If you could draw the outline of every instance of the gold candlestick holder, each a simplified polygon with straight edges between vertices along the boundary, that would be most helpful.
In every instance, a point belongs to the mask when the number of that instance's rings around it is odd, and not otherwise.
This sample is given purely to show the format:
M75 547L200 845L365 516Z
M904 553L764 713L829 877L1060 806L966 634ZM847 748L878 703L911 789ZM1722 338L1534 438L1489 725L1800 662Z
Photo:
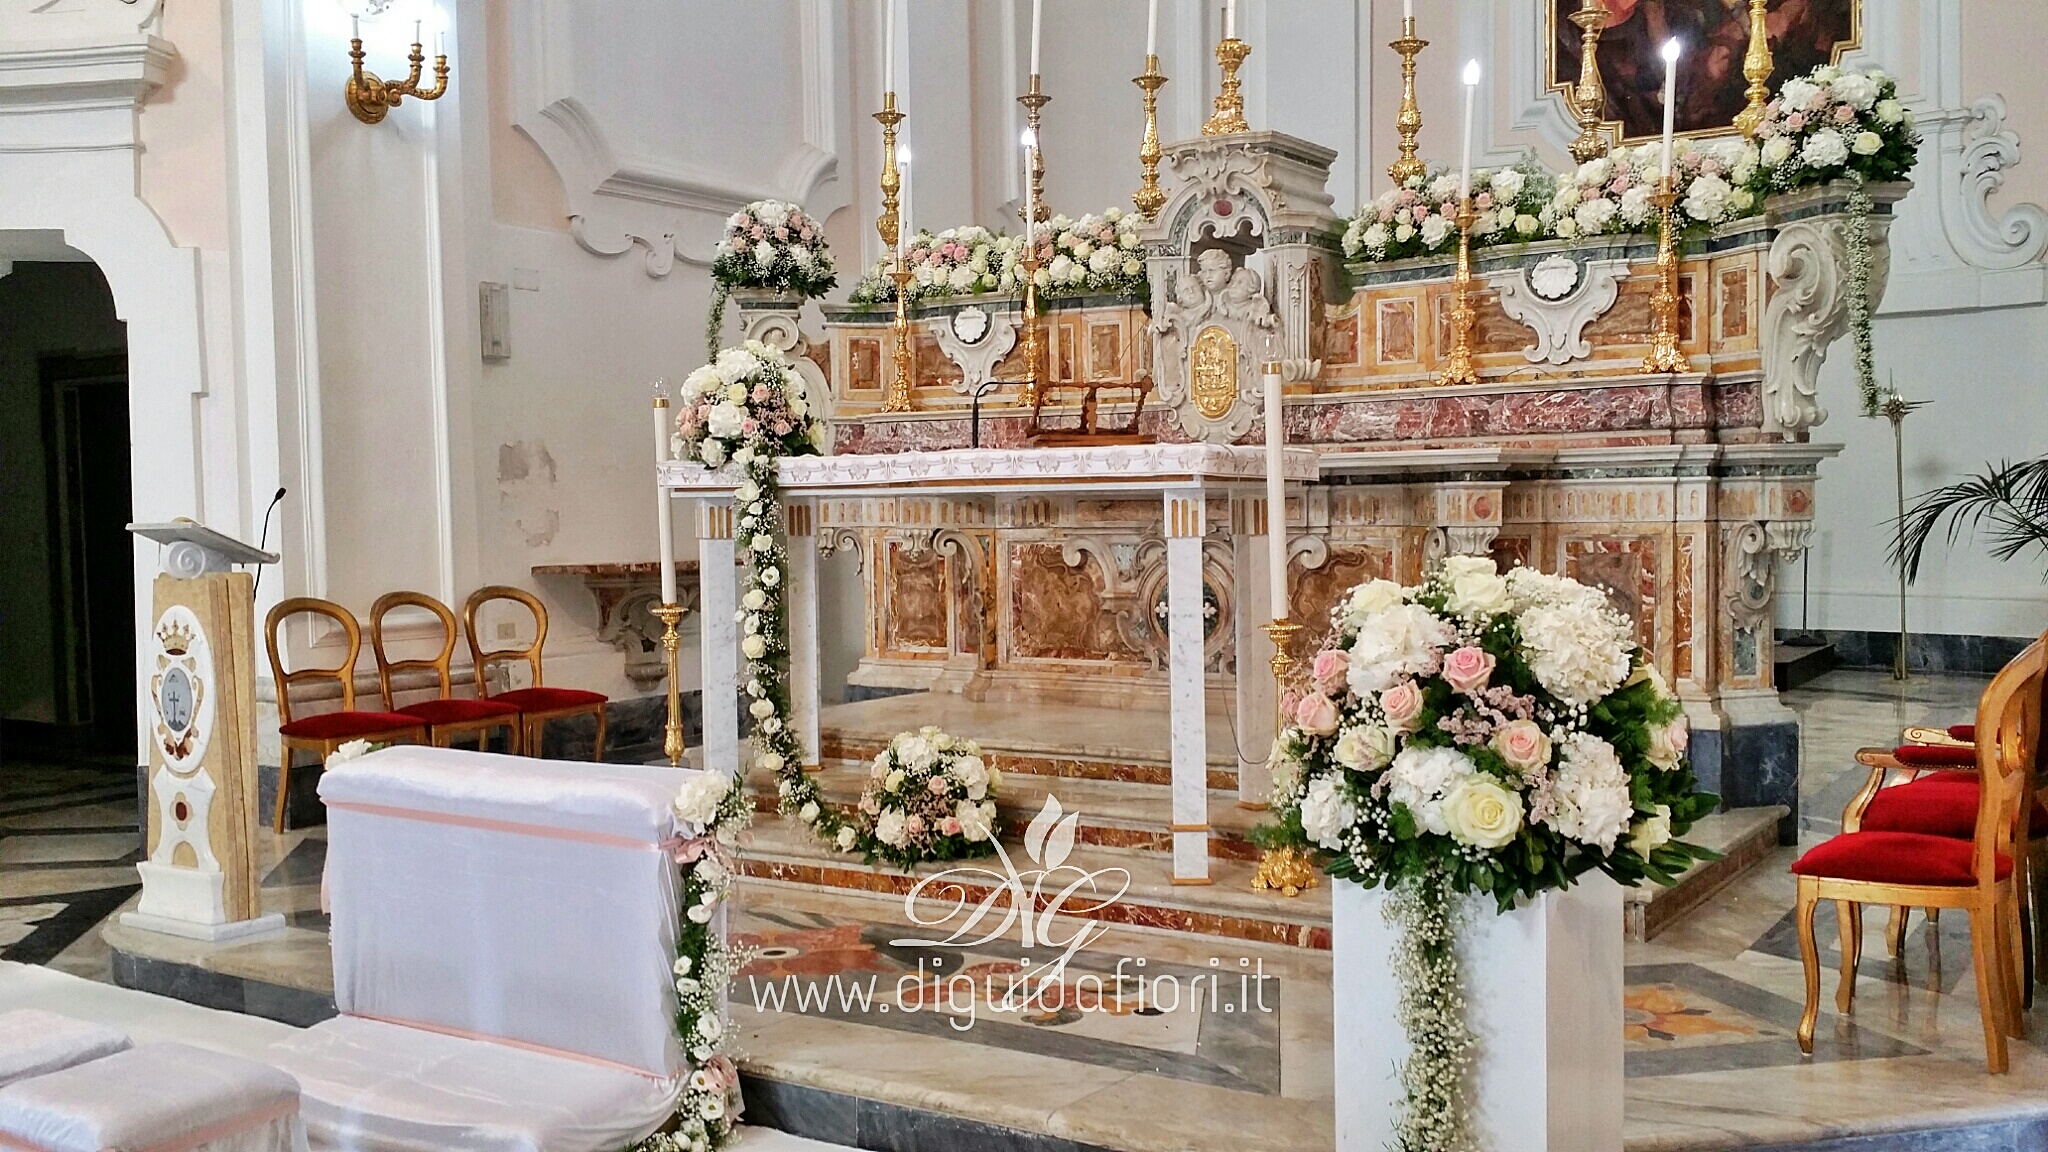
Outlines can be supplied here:
M1478 384L1480 380L1472 355L1470 337L1476 318L1476 308L1472 301L1474 279L1471 266L1470 231L1478 219L1468 192L1462 200L1456 220L1460 235L1457 268L1453 284L1453 303L1449 315L1454 340L1445 364L1438 376L1438 382L1445 385Z
M898 256L897 268L888 273L896 285L893 331L892 364L894 372L884 404L884 412L906 412L912 410L912 359L908 302L908 287L913 275Z
M896 108L896 94L890 91L885 93L882 111L875 113L874 118L882 125L883 135L882 170L880 184L883 200L883 210L877 221L877 229L886 251L895 252L898 240L900 220L898 208L901 178L897 160L898 125L906 118Z
M1031 141L1038 142L1032 147L1031 190L1031 201L1035 206L1035 220L1047 220L1050 216L1044 194L1043 138L1040 131L1042 109L1052 99L1042 92L1040 75L1034 72L1030 77L1028 92L1017 99L1026 109Z
M1132 81L1142 89L1145 120L1145 131L1139 155L1143 175L1141 188L1131 197L1139 214L1149 221L1155 219L1168 198L1159 185L1158 168L1162 154L1157 125L1157 92L1168 80L1160 71L1157 54L1147 54L1145 73Z
M1903 422L1913 411L1931 402L1925 401L1907 401L1899 394L1894 385L1888 389L1888 394L1878 409L1878 414L1890 422L1894 436L1896 494L1898 523L1904 524L1906 512L1903 467ZM1909 680L1908 639L1908 579L1902 562L1899 571L1899 609L1900 633L1892 668L1892 678L1897 681Z
M1568 17L1581 28L1581 67L1578 83L1566 91L1568 105L1581 131L1568 148L1574 160L1582 164L1606 155L1609 146L1604 129L1606 118L1606 93L1597 60L1598 43L1610 17L1603 0L1583 0L1582 7Z
M1658 283L1651 300L1652 314L1656 325L1651 348L1643 363L1645 373L1679 373L1690 369L1689 359L1679 350L1677 325L1679 298L1679 277L1675 209L1678 199L1668 172L1661 179L1660 190L1651 197L1660 214L1660 229L1656 263Z
M1249 44L1234 37L1220 41L1214 53L1223 71L1219 94L1214 98L1212 115L1203 125L1201 131L1203 136L1216 136L1248 131L1249 127L1243 113L1244 106L1238 70L1251 51Z
M667 718L664 733L664 753L672 767L682 767L684 759L685 741L679 684L679 623L686 611L680 604L666 603L651 607L650 611L664 626L662 639L667 673Z
M1021 318L1023 351L1026 363L1026 374L1019 392L1019 405L1036 410L1043 391L1044 346L1040 333L1036 274L1040 265L1036 255L1035 232L1031 223L1027 221L1025 232L1025 256L1021 263L1024 274L1024 287Z
M1418 157L1417 137L1423 122L1416 95L1416 55L1430 43L1415 36L1415 18L1404 16L1402 37L1389 44L1402 58L1402 97L1396 123L1400 138L1399 157L1387 171L1398 188L1409 179L1426 175L1426 166Z
M1767 18L1768 0L1750 0L1750 27L1749 40L1743 63L1743 71L1747 84L1745 91L1747 102L1745 107L1736 117L1734 123L1745 139L1753 139L1765 115L1769 92L1768 81L1774 68L1774 60L1770 49Z
M1297 897L1304 890L1318 886L1317 871L1311 858L1299 849L1287 847L1264 851L1250 886L1255 890L1275 890L1287 897ZM1287 725L1287 717L1282 706L1291 670L1296 662L1290 651L1290 645L1304 627L1290 619L1276 618L1263 627L1273 646L1270 664L1275 680L1275 742ZM1275 515L1272 530L1282 530L1283 516Z

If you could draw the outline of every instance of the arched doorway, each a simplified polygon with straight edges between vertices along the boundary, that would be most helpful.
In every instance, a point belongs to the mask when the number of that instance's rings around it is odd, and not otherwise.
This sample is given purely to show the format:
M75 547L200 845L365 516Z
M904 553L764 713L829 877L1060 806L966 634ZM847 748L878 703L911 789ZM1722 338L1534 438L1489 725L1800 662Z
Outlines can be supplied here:
M127 337L105 278L97 266L60 242L31 232L0 235L0 261L11 269L0 281L0 454L8 461L0 488L0 769L22 758L131 761L134 741L133 548L125 528L132 514Z

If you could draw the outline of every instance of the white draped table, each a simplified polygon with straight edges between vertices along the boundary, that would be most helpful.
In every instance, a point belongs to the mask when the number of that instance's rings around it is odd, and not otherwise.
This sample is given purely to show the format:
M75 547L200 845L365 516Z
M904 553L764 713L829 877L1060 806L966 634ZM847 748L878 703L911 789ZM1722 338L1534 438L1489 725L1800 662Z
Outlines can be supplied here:
M1166 541L1172 785L1173 876L1176 883L1208 883L1208 811L1202 544L1214 527L1230 537L1238 597L1236 714L1244 750L1262 757L1274 727L1273 685L1261 655L1255 664L1246 655L1270 652L1261 627L1271 616L1265 571L1264 450L1257 448L1177 444L1029 449L970 449L783 459L779 466L788 527L792 716L809 765L818 762L819 628L816 583L816 506L819 500L941 492L952 498L984 497L999 506L1029 499L1154 498L1161 500ZM658 464L658 485L667 495L693 498L701 575L704 766L736 774L740 770L733 490L739 478L732 470L710 471L692 462ZM1288 481L1313 481L1319 472L1313 451L1290 448L1284 465ZM1233 510L1226 524L1211 525L1210 497L1229 497Z

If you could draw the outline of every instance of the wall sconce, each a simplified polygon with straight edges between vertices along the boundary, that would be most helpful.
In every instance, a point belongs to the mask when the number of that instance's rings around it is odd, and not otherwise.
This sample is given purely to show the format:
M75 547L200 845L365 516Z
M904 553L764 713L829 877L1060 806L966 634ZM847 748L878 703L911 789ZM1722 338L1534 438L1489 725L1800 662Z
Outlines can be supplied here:
M443 33L437 33L437 50L434 67L436 82L432 88L423 90L418 86L423 74L425 58L421 41L421 21L415 21L415 34L409 58L410 68L408 77L403 83L385 81L364 69L365 52L360 27L360 16L352 14L351 58L353 62L353 73L345 85L344 102L356 118L367 124L376 124L383 120L390 109L396 107L408 96L427 101L437 100L447 92L449 69ZM381 11L383 6L372 4L371 13Z

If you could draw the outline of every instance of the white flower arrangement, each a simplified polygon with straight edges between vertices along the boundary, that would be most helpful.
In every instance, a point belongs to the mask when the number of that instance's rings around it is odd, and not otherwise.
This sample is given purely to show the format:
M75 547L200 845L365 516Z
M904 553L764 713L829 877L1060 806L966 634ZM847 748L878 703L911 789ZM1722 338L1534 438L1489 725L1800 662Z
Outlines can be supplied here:
M1038 245L1037 287L1044 296L1107 295L1139 299L1146 297L1149 283L1136 219L1114 208L1075 219L1060 214L1035 226L1032 233ZM1025 239L974 226L916 233L907 245L906 264L913 276L907 289L912 301L992 294L1012 295L1022 291ZM895 284L888 274L894 258L879 261L849 294L852 303L869 304L895 300Z
M988 855L994 851L1000 771L989 765L975 741L958 739L932 725L896 735L875 759L855 812L831 838L842 851L862 853L869 861L882 860L905 870L919 863Z
M1458 175L1439 169L1427 175L1414 177L1378 196L1348 222L1342 242L1346 258L1374 262L1437 254L1455 249ZM1536 214L1549 199L1556 177L1532 160L1508 168L1475 170L1472 177L1473 206L1477 217L1472 229L1475 246L1543 239Z
M675 456L717 469L737 460L742 449L752 448L751 460L767 460L767 473L774 474L774 457L817 453L821 448L826 429L816 412L804 380L778 348L750 340L741 347L726 349L686 378L677 395L676 432L672 443ZM757 497L742 506L749 507L762 502L758 494L771 491L774 480L762 481L748 469Z
M727 219L723 234L715 246L712 273L714 292L709 309L707 327L708 354L714 356L722 341L724 303L732 289L761 289L793 293L807 299L822 296L837 285L836 269L822 226L795 204L769 199L749 203Z
M1501 909L1598 869L1626 885L1647 879L1669 884L1691 862L1711 854L1677 840L1719 800L1698 792L1683 753L1688 737L1681 709L1634 640L1634 628L1598 588L1520 567L1503 576L1489 557L1452 556L1414 588L1374 579L1353 589L1332 609L1332 638L1310 665L1308 683L1282 703L1290 723L1280 734L1274 756L1276 825L1259 831L1263 845L1327 851L1331 875L1392 890L1386 913L1402 930L1395 967L1411 1055L1401 1074L1405 1095L1396 1147L1468 1148L1470 1135L1461 1086L1471 1040L1458 991L1454 931L1462 897L1490 896Z

